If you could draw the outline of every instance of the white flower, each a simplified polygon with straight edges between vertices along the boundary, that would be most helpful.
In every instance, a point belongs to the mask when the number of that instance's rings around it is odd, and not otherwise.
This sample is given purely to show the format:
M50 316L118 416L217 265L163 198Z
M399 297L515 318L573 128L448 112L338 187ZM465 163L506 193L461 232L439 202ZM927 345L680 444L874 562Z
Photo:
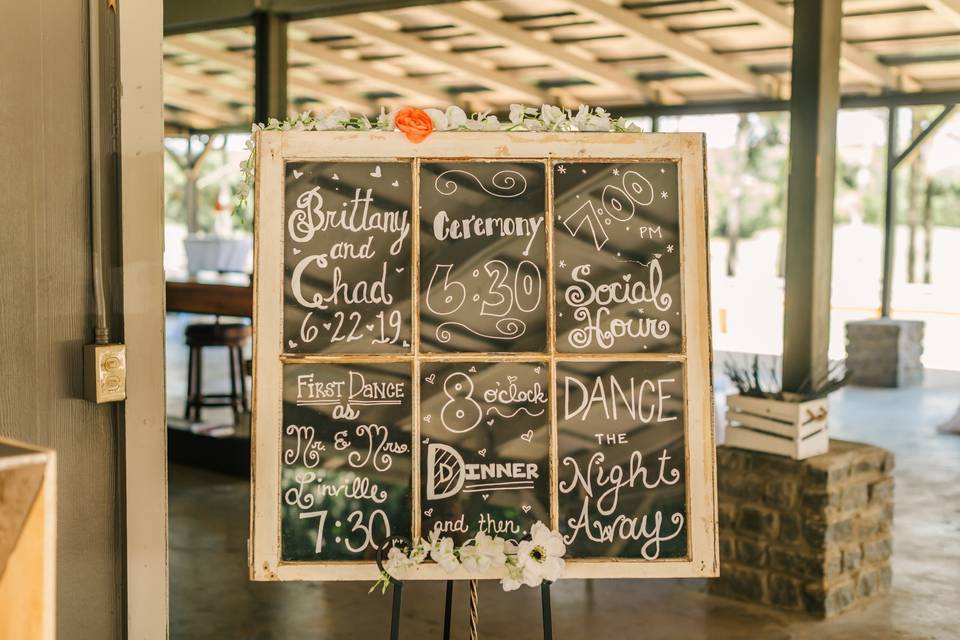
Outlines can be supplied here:
M424 110L430 117L432 121L434 130L439 131L447 130L447 118L444 112L435 108L428 108Z
M517 566L514 562L508 562L505 567L505 574L501 581L501 586L505 592L512 591L518 589L524 582L522 569Z
M531 131L542 131L544 127L543 123L539 119L533 118L527 118L523 120L523 125L526 130Z
M519 542L516 559L517 567L521 569L524 583L530 586L538 586L543 579L553 582L562 575L565 566L562 557L565 552L565 546L560 534L551 530L538 521L531 528L531 540Z
M430 549L428 543L422 540L412 548L409 553L409 557L414 564L420 564L426 560L429 555Z
M392 577L398 579L402 578L404 574L416 564L408 555L398 547L394 546L389 549L386 562L384 564L384 571Z
M543 104L541 107L540 118L544 126L548 129L555 129L566 119L566 115L562 108L553 105Z
M481 532L476 537L476 545L480 554L487 559L490 567L497 568L504 566L507 558L507 553L510 548L510 543L499 537L493 537Z
M454 552L454 544L452 539L448 537L441 538L438 531L435 530L430 533L429 548L429 552L430 558L436 562L445 572L450 573L456 570L460 563Z
M464 126L467 126L468 118L463 109L458 106L451 106L446 109L445 116L448 129L457 129Z
M521 123L527 110L526 106L519 104L510 104L510 112L508 118L511 123L516 125Z
M475 538L462 546L460 550L460 560L467 571L483 573L492 568L503 567L506 561L505 540L498 537L492 537L481 531Z

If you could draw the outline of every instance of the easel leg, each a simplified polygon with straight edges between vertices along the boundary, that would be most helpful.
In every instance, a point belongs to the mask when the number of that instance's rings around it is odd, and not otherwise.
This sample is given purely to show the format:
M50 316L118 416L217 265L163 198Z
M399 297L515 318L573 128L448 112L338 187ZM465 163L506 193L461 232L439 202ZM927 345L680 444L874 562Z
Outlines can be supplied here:
M544 640L552 640L553 636L552 631L552 618L550 596L550 582L544 581L541 585L541 598L542 608L543 630L543 636Z
M447 580L446 585L445 605L444 614L443 640L449 640L450 636L452 613L452 604L453 588L454 584L453 580Z
M392 586L393 598L391 621L391 640L398 640L399 636L399 628L401 604L402 592L402 583L400 582L394 581Z
M470 607L469 611L470 615L469 621L470 625L470 640L478 640L478 589L477 580L473 579L469 582L470 602Z

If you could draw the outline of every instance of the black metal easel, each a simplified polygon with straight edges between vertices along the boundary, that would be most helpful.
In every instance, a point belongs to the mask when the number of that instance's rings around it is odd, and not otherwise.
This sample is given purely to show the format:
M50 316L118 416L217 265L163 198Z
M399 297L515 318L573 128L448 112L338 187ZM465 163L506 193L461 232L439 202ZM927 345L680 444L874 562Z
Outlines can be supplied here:
M390 640L399 640L399 629L403 582L391 577L392 601ZM551 603L550 598L550 582L544 581L541 585L541 600L543 635L544 640L553 640ZM443 640L450 640L450 636L452 616L452 605L454 580L446 580L443 633ZM409 540L401 536L390 537L378 550L376 560L380 572L384 571L383 560L385 553L393 546L402 546L408 549L412 547Z

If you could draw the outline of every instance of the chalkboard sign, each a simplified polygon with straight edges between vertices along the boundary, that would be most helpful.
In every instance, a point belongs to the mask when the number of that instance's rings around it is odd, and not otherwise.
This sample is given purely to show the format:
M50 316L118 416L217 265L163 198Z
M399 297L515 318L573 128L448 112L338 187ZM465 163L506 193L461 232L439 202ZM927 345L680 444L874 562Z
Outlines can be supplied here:
M376 579L375 552L388 535L419 539L435 531L460 543L482 532L519 541L538 520L559 531L567 542L567 577L687 577L716 575L718 568L702 136L688 134L435 132L419 145L398 134L361 132L259 132L258 137L253 428L254 453L250 573L256 580L335 580ZM416 567L413 580L451 577L430 561ZM454 578L474 577L459 569Z

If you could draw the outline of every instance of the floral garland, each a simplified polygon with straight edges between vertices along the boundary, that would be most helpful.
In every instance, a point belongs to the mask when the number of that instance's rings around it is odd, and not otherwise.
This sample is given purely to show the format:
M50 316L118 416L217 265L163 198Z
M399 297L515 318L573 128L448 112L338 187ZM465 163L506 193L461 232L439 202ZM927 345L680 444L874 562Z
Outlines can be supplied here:
M371 588L370 593L380 586L384 593L392 580L400 580L412 569L429 558L449 574L462 567L470 573L485 573L493 569L501 575L500 581L504 591L516 590L523 584L532 587L540 586L544 580L552 582L562 577L565 566L563 558L566 550L561 534L551 530L540 521L531 527L529 540L523 540L518 543L481 532L459 547L455 547L452 538L441 537L436 530L431 533L429 540L423 540L407 549L394 546L389 549L380 577Z
M400 131L413 143L420 143L435 131L517 131L540 132L567 131L612 132L642 131L641 127L623 117L614 118L602 108L591 108L582 104L576 112L556 106L544 104L539 108L512 103L507 120L502 123L496 116L486 112L472 113L469 117L461 107L451 106L444 110L429 108L424 110L409 107L389 112L382 108L379 116L374 121L365 116L354 116L341 107L329 112L322 112L316 115L308 111L282 121L271 117L266 124L256 122L252 127L252 135L259 131ZM237 209L244 207L254 180L256 148L253 136L244 144L250 155L240 165L242 179L237 196Z

